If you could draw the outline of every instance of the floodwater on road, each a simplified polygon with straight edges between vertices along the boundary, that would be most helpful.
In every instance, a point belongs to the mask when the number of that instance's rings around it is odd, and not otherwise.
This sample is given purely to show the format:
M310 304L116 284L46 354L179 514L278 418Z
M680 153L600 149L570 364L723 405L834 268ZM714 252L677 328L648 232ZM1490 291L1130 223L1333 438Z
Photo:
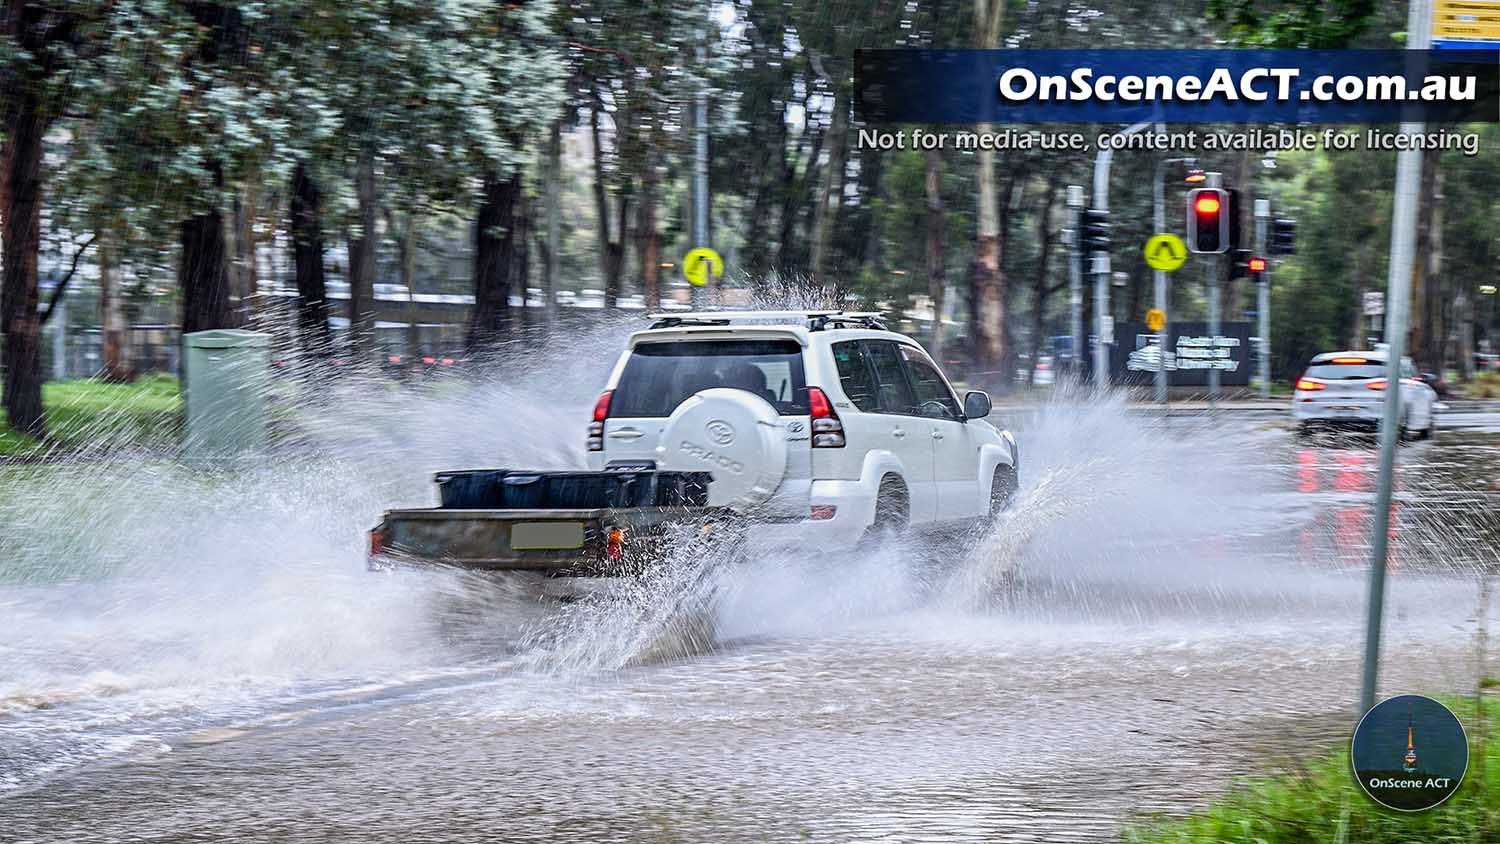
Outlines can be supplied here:
M428 471L460 465L571 466L594 381L539 402L526 384L430 398L408 414L331 415L325 440L275 466L206 477L170 464L56 466L0 476L0 841L60 841L1006 841L1112 840L1132 817L1199 808L1238 776L1311 760L1346 739L1354 721L1363 633L1365 552L1376 460L1373 442L1298 441L1281 425L1246 417L1163 419L1134 414L1119 403L1046 405L1020 429L1024 493L994 533L974 547L897 549L867 558L809 552L722 566L712 555L688 555L652 579L565 604L534 600L528 583L432 573L365 573L361 535L384 507L425 501ZM1493 566L1499 449L1494 434L1446 428L1433 441L1403 447L1382 691L1466 692L1475 681L1476 566Z

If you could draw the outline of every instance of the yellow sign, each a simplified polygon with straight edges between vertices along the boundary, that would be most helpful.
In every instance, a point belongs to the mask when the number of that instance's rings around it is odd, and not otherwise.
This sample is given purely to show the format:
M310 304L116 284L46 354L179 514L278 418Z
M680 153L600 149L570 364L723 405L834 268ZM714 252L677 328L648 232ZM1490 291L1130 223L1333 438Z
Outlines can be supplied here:
M1495 0L1439 0L1433 5L1432 34L1434 41L1464 42L1476 44L1500 43L1500 3Z
M715 251L706 247L699 247L688 252L683 261L683 273L687 280L694 286L703 286L707 284L710 278L718 278L722 276L724 271L724 265L722 257Z
M1143 253L1148 265L1154 269L1170 272L1178 269L1186 262L1187 252L1185 244L1181 238L1171 234L1162 233L1154 235L1146 242Z
M1160 332L1166 326L1166 314L1163 310L1154 308L1147 311L1145 317L1146 324L1149 330L1153 332Z

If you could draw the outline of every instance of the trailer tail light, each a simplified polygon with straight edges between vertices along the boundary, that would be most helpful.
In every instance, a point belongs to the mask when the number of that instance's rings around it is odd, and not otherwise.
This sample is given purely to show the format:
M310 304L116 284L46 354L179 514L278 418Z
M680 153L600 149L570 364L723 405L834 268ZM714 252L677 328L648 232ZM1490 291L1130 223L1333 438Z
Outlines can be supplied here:
M385 553L388 536L386 531L383 526L371 530L369 534L369 556L374 557L382 555Z
M607 559L617 561L623 558L627 538L624 529L616 527L609 530L607 535L606 552Z
M1298 379L1295 384L1295 389L1299 391L1314 391L1326 389L1327 385L1323 382L1304 377Z
M608 415L612 391L606 390L601 394L596 403L593 410L592 420L588 427L587 450L593 452L599 452L604 450L603 438L605 421Z
M1384 379L1377 379L1369 381L1366 385L1367 389L1379 391L1384 391L1387 386L1387 381Z
M812 435L811 445L815 448L843 448L846 443L843 426L826 394L819 387L808 387L809 408L811 417Z

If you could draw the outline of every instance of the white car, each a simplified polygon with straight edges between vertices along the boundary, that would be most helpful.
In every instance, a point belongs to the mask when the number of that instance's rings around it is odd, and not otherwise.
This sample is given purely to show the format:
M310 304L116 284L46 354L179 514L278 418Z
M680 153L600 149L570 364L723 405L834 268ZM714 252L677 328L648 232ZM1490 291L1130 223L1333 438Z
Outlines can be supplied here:
M652 328L632 334L595 408L587 442L589 467L596 470L639 468L711 472L708 503L757 516L757 535L810 544L812 548L847 547L871 535L981 523L1006 506L1018 487L1018 451L1014 436L986 422L992 405L986 393L970 390L961 401L938 367L915 340L886 329L877 315L826 311L657 313Z
M1377 426L1382 416L1385 396L1388 390L1386 369L1387 357L1383 351L1346 351L1320 354L1314 357L1306 370L1296 381L1292 404L1294 418L1303 431L1315 425L1350 425ZM1409 358L1402 358L1400 388L1402 421L1400 434L1424 439L1430 436L1435 424L1436 393L1420 376Z

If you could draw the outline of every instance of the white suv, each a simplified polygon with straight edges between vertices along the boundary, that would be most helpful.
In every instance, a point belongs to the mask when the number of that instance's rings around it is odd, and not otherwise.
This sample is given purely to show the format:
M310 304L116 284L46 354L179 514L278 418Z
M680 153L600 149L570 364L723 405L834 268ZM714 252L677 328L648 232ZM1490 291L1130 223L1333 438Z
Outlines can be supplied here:
M985 421L991 406L988 396L974 390L960 400L937 366L914 340L885 329L877 315L826 311L729 311L652 315L653 327L633 334L596 406L587 441L590 469L634 468L711 472L709 504L752 514L779 538L851 544L873 533L981 523L1007 504L1017 488L1018 452L1014 437Z

